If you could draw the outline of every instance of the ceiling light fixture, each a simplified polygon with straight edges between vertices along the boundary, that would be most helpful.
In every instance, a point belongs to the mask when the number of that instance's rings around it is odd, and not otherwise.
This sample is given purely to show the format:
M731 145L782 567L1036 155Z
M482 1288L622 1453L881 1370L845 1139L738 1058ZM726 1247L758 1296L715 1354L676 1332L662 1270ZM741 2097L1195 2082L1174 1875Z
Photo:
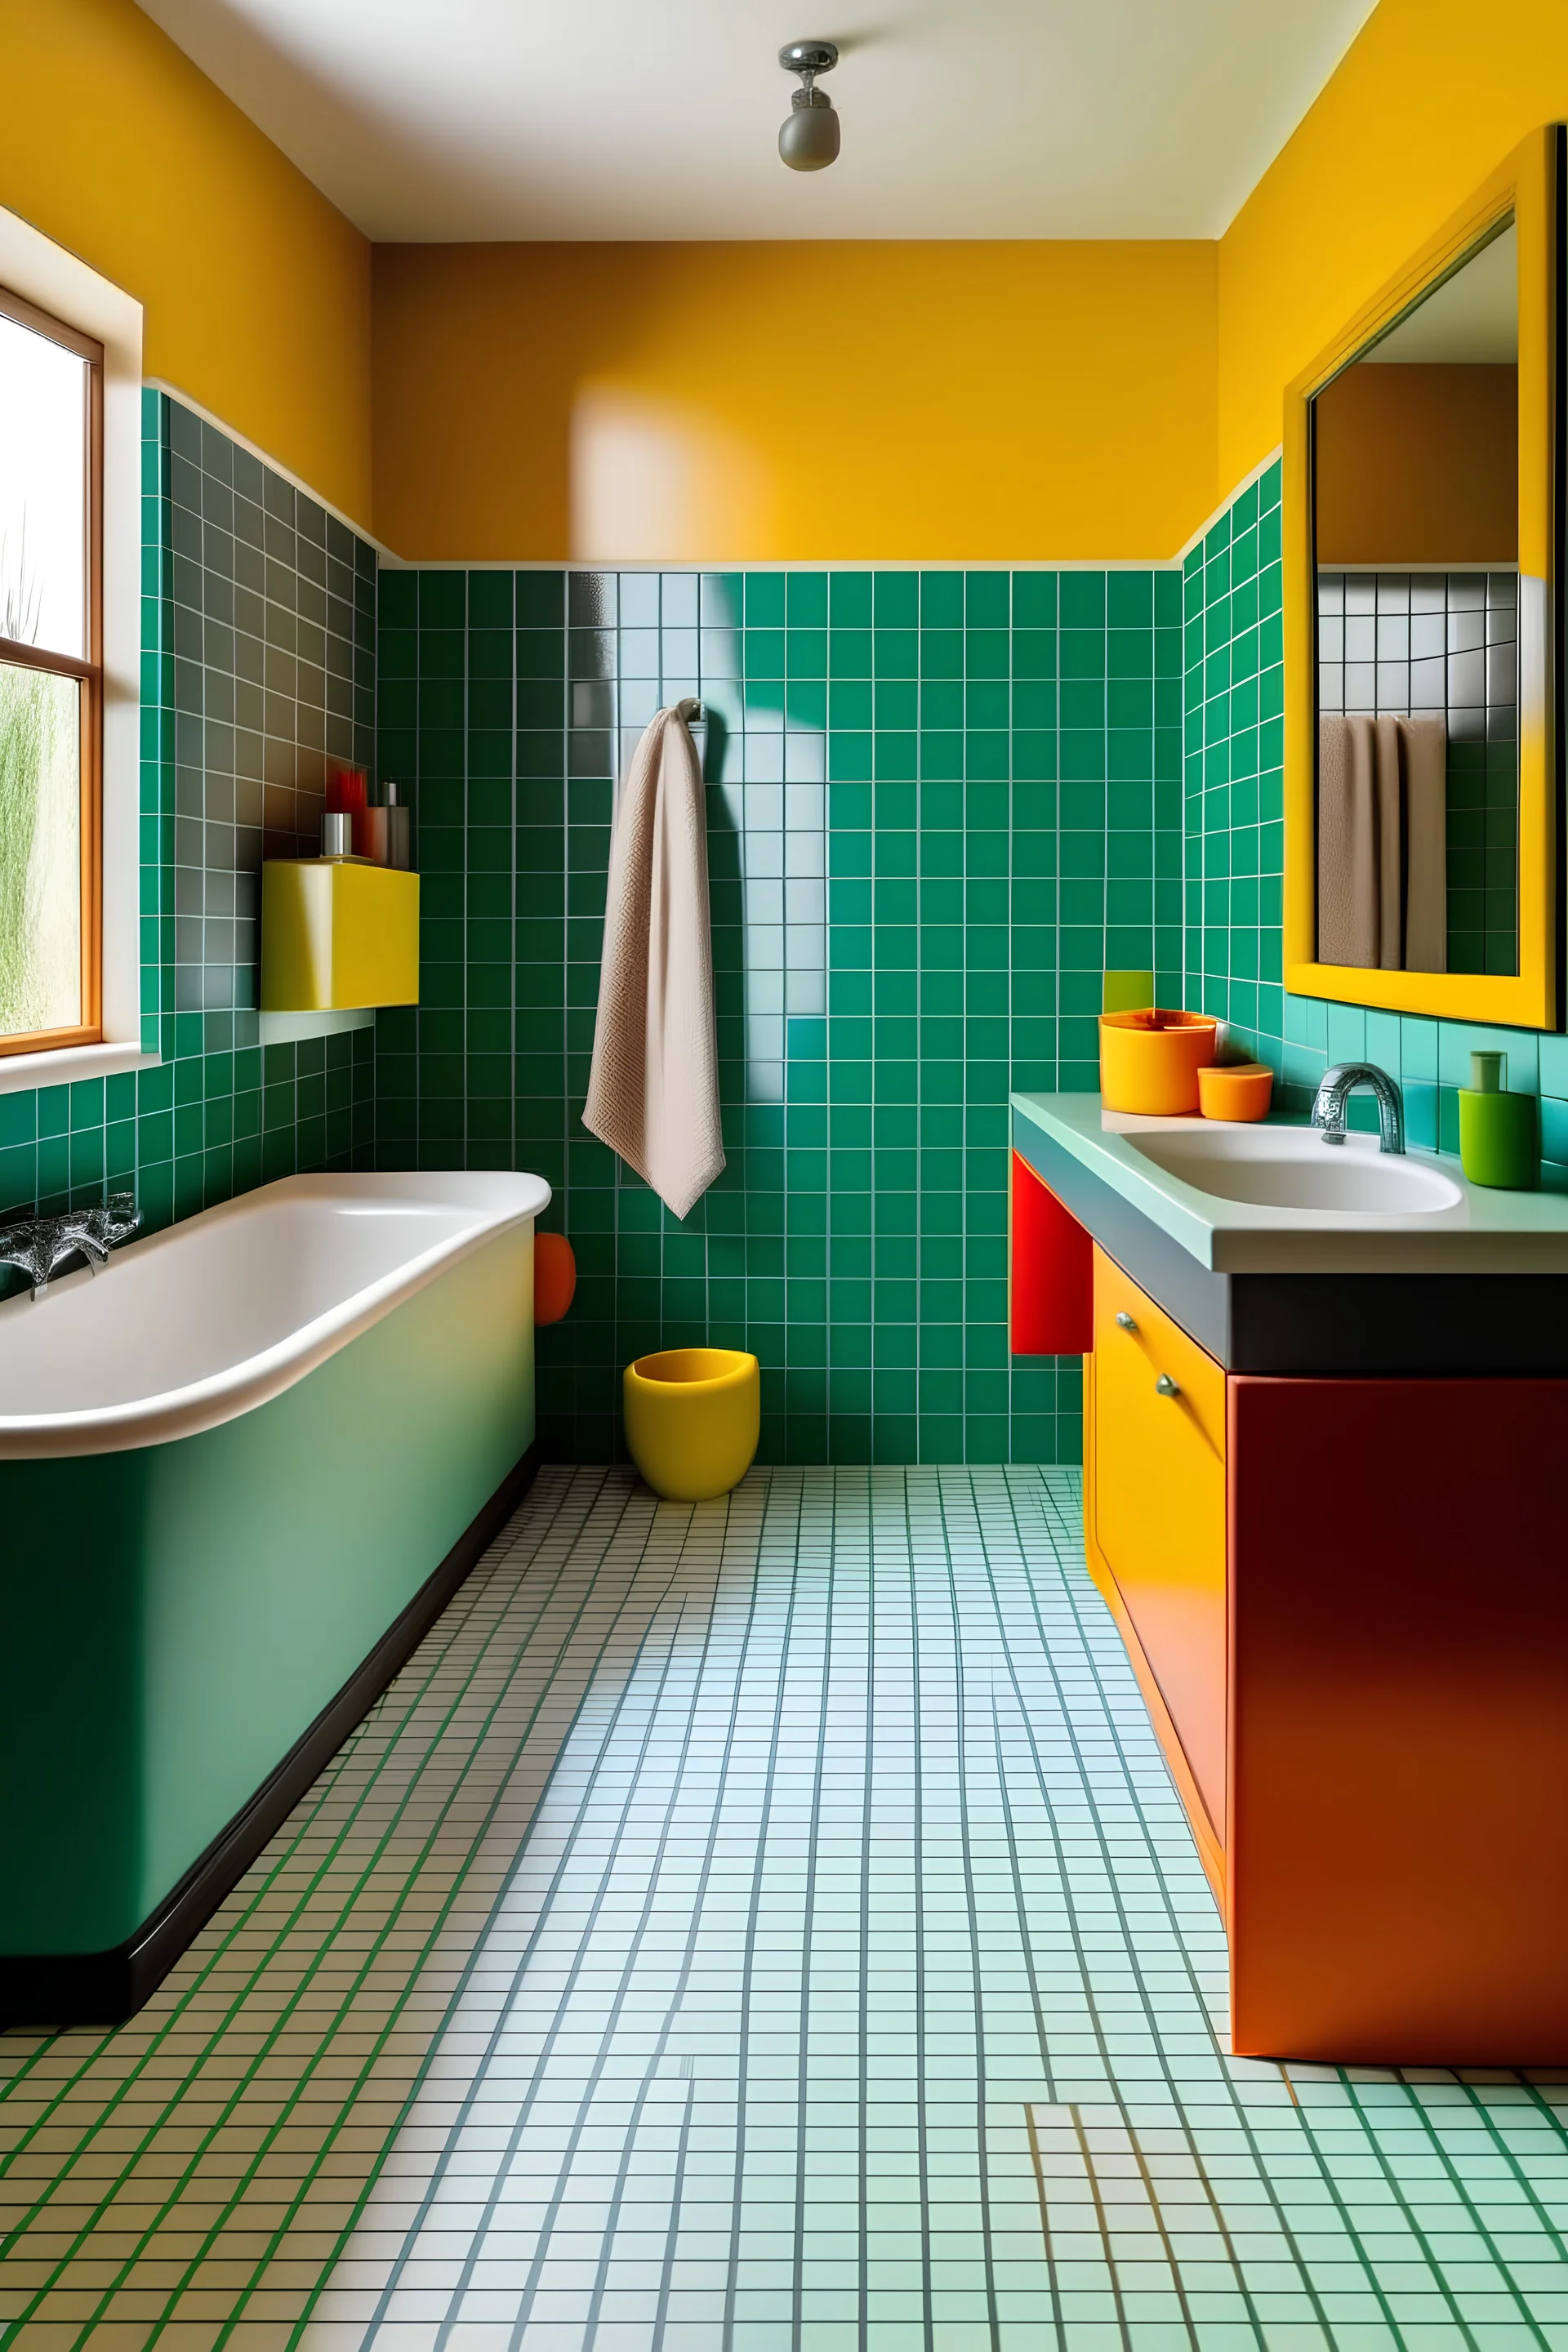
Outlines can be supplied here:
M840 121L826 96L815 87L816 76L831 69L838 61L838 47L831 41L808 39L789 43L779 51L779 63L785 70L800 75L803 86L792 94L792 113L780 129L778 145L781 160L792 170L805 172L823 169L837 160L840 146Z

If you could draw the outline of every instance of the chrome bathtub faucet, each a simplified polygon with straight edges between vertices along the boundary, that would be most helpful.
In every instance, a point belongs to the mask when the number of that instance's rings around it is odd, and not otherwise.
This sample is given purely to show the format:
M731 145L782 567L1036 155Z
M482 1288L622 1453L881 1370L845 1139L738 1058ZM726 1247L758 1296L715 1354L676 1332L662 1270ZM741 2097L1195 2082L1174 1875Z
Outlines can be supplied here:
M63 1263L80 1252L94 1275L107 1260L111 1248L132 1235L142 1223L132 1192L111 1193L104 1205L55 1216L17 1220L0 1227L0 1265L13 1265L29 1277L35 1301L41 1296L52 1276Z
M1343 1145L1347 1132L1347 1106L1350 1094L1359 1087L1370 1087L1378 1102L1380 1151L1404 1154L1405 1149L1403 1099L1400 1085L1379 1066L1365 1063L1342 1063L1328 1069L1321 1084L1312 1108L1310 1124L1329 1145Z

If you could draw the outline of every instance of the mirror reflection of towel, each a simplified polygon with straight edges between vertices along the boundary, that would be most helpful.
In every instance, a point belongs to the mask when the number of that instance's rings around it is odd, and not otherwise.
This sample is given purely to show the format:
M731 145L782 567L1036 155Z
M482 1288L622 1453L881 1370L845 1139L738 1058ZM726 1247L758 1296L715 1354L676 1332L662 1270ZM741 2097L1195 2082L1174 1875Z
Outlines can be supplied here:
M1377 952L1373 961L1384 970L1402 969L1404 961L1404 881L1405 817L1401 772L1400 719L1381 716L1370 722L1373 731L1373 780L1376 851Z
M1434 716L1399 719L1402 739L1405 849L1405 969L1440 973L1447 970L1447 729L1444 718Z
M1324 715L1320 718L1318 809L1318 952L1321 962L1366 969L1446 970L1446 725L1442 719Z
M1375 793L1373 722L1369 719L1323 715L1320 719L1318 810L1319 883L1319 960L1325 964L1374 968L1380 963L1380 873L1377 797Z

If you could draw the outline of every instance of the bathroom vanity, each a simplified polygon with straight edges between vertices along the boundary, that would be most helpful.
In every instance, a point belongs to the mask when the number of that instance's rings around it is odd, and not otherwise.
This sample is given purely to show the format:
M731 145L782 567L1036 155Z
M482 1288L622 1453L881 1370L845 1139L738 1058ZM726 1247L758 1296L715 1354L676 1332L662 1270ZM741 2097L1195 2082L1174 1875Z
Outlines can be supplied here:
M1085 1348L1085 1508L1088 1564L1121 1629L1229 1933L1234 2051L1307 2060L1522 2065L1568 2062L1568 1571L1561 1466L1568 1428L1568 1195L1474 1192L1447 1157L1380 1154L1373 1136L1331 1150L1307 1128L1117 1118L1089 1095L1014 1097L1014 1266L1037 1284L1041 1225L1063 1265L1076 1249L1091 1263L1089 1283L1058 1287L1089 1328L1054 1337Z

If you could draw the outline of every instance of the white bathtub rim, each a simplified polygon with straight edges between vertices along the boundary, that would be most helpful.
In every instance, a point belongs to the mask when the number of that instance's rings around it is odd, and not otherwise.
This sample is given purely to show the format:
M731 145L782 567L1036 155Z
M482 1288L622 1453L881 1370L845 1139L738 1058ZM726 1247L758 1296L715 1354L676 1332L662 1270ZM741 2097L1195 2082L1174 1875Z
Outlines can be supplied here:
M0 1415L0 1461L90 1456L169 1444L220 1426L279 1397L447 1269L540 1213L552 1198L549 1182L534 1174L498 1171L381 1173L360 1175L313 1175L275 1180L127 1246L140 1258L177 1243L194 1228L254 1213L269 1200L400 1200L461 1210L489 1205L491 1215L420 1252L266 1349L197 1382L120 1404L35 1415ZM114 1258L101 1275L66 1278L101 1281L112 1278ZM35 1311L26 1299L5 1303Z

